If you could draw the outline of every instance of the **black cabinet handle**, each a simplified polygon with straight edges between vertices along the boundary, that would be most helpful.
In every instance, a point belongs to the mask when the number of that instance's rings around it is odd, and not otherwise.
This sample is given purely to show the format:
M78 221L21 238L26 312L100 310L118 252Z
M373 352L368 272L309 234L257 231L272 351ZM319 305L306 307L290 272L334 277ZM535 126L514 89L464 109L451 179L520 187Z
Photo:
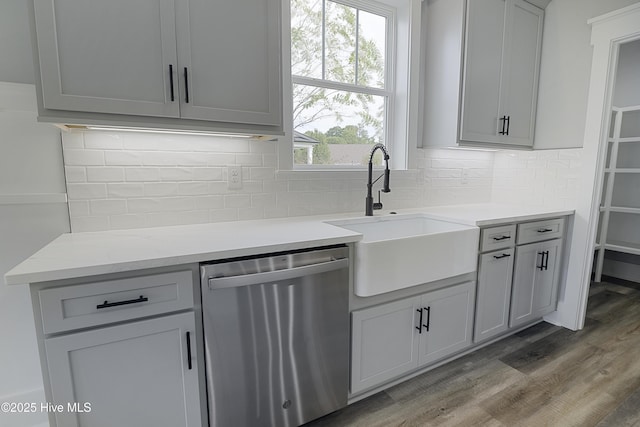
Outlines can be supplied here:
M501 121L502 121L502 126L501 131L498 132L498 134L502 135L506 135L505 128L507 120L507 118L508 117L504 116L498 119Z
M192 368L192 360L191 345L190 332L186 332L187 353L187 355L188 369L191 370Z
M496 241L500 241L508 239L510 239L510 236L504 236L504 235L500 237L493 237L493 240Z
M425 325L423 325L426 329L427 332L429 332L430 326L430 307L425 308L425 309L427 312L427 324Z
M423 319L423 309L421 308L416 310L416 311L420 313L419 322L419 326L416 326L416 328L420 334L422 333Z
M510 116L507 116L506 119L506 124L507 124L506 129L506 133L507 137L509 135L510 123Z
M541 265L535 267L539 269L539 270L544 271L548 270L548 263L549 251L545 251L541 252L538 252L539 255L541 255Z
M536 231L539 233L544 233L553 231L553 229L545 228L546 229L540 229Z
M189 97L189 92L188 75L188 71L187 67L184 67L184 71L185 91L185 103L189 103L190 102Z
M112 307L125 305L139 303L148 301L148 298L144 297L141 295L139 298L130 300L115 302L109 302L105 300L103 304L100 304L95 307L98 309L100 309Z
M499 256L495 255L492 257L495 259L501 259L506 258L512 256L509 254L504 254L503 252L503 254Z
M170 87L170 96L171 102L175 102L174 85L173 66L172 64L169 64L169 71L170 77L169 75Z

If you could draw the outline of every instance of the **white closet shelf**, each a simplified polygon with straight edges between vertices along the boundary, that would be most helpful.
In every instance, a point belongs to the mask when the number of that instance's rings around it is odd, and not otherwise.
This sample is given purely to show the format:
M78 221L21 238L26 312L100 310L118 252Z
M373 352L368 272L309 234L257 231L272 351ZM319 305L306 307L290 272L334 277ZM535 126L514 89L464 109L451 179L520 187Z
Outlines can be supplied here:
M618 161L624 159L620 164L628 165L630 159L633 166L638 154L637 146L628 144L640 144L640 135L636 135L636 126L626 130L634 137L621 137L624 114L631 112L634 125L636 112L640 111L640 106L632 106L630 107L612 107L612 133L609 137L607 163L605 167L605 181L600 209L599 237L595 247L597 259L595 273L595 280L600 282L602 273L606 250L636 255L640 255L640 241L627 242L627 241L612 240L609 236L614 235L636 240L637 234L622 233L619 227L627 222L610 222L612 214L637 215L636 219L640 220L640 208L620 206L618 204L638 205L638 192L633 189L636 178L628 174L640 174L640 167L622 167L618 167ZM617 190L625 192L617 195L615 205L613 205L613 196L617 174L624 184ZM627 177L623 178L626 173Z
M606 250L610 250L629 254L640 255L640 243L609 240L604 246Z

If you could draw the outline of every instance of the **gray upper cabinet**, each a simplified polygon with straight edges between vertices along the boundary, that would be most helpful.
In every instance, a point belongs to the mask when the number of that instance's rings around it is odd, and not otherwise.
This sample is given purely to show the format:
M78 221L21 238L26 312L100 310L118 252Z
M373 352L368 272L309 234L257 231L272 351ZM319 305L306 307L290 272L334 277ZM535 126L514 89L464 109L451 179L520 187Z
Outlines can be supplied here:
M179 103L170 100L170 80L169 69L177 67L174 4L173 0L146 0L142 1L118 0L103 1L93 0L48 0L34 2L36 29L44 108L58 110L85 111L149 116L180 117Z
M544 11L524 0L459 0L446 2L442 0L429 0L427 7L424 80L425 87L424 134L423 146L483 145L497 147L533 147ZM451 54L452 49L460 49L461 56Z
M280 52L280 7L277 1L236 0L232 1L176 0L178 55L181 96L181 114L184 118L278 126L281 120L280 93L280 55L274 53Z
M241 0L226 2L214 2L202 0L113 0L108 2L97 0L48 0L34 2L35 31L39 64L41 95L40 115L42 120L68 124L104 125L203 130L242 131L253 133L277 134L282 132L281 24L279 0Z

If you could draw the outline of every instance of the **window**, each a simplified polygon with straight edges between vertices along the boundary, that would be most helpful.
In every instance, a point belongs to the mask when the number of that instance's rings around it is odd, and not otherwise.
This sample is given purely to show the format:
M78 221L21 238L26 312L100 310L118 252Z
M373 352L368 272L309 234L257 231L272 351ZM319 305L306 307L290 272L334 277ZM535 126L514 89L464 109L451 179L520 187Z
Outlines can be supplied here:
M381 143L389 146L389 137L392 133L394 97L393 61L395 46L395 9L372 1L344 0L291 0L291 50L293 141L293 164L298 165L326 165L355 167L367 164L372 144Z

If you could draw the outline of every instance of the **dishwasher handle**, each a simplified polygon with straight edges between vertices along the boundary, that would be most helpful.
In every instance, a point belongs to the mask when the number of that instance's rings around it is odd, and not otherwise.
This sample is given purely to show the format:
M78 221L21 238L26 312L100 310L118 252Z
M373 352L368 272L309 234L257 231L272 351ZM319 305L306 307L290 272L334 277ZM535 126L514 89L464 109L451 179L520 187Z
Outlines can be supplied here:
M349 258L345 258L327 262L314 264L275 271L250 274L227 277L209 278L208 285L210 290L239 287L278 281L286 280L337 270L343 268L347 268L349 264Z

